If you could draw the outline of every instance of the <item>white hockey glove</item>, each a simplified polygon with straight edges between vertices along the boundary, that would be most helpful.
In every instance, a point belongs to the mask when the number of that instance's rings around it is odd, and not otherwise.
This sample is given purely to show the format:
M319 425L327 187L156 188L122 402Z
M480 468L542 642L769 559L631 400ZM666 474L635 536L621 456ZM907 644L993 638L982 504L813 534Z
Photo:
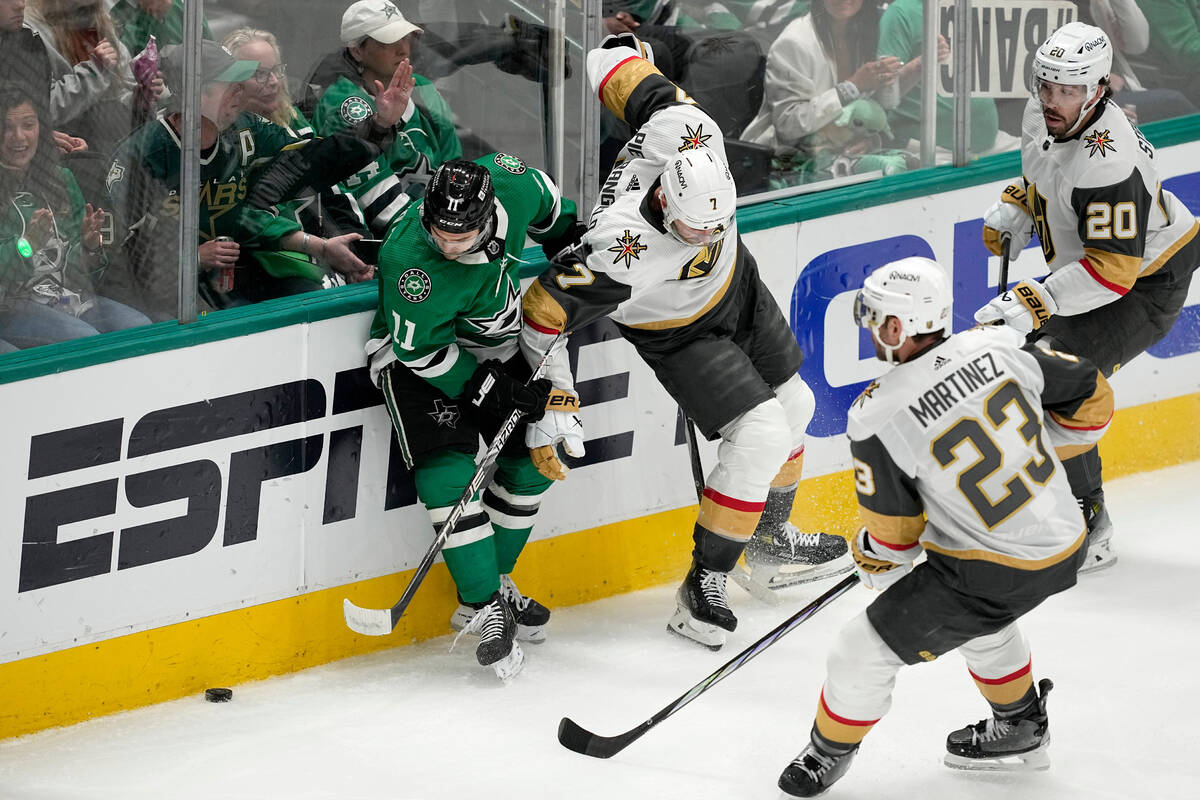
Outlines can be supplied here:
M547 401L545 414L539 421L529 423L526 429L526 445L529 449L532 462L541 474L552 480L561 480L565 478L569 470L559 457L557 446L561 443L566 454L579 458L585 454L583 425L579 413L579 400L575 395L560 389L553 389Z
M1015 261L1031 240L1033 232L1033 221L1029 211L1025 189L1016 184L1010 184L1003 192L1001 198L984 215L983 241L988 250L995 255L1002 255L1002 236L1007 233L1011 238L1009 249L1010 261Z
M654 54L651 46L637 37L634 33L627 31L622 33L606 35L600 42L597 49L614 49L620 47L628 47L636 51L642 57L654 65Z
M866 587L874 590L883 591L913 569L913 561L924 550L919 546L915 546L905 551L895 551L880 544L875 544L866 528L862 526L851 543L851 550L860 582Z
M1003 322L1025 335L1043 326L1058 310L1058 306L1046 287L1035 281L1023 281L992 300L974 313L975 321L982 324Z

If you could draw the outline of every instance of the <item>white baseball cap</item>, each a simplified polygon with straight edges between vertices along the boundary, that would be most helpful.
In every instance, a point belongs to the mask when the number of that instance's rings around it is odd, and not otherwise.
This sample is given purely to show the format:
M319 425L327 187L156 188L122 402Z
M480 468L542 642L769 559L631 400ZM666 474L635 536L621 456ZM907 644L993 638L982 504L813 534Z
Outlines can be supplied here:
M340 36L342 42L347 45L352 44L368 36L383 44L392 44L413 33L421 31L418 26L408 21L394 4L388 0L359 0L347 8L342 17Z

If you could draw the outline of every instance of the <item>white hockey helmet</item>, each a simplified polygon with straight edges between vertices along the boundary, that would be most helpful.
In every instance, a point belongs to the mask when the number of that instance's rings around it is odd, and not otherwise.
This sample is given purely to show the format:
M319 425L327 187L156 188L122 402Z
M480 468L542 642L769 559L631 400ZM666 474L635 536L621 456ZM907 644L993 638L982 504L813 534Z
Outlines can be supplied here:
M853 315L856 325L868 329L886 353L888 363L894 363L893 354L909 337L920 334L941 332L944 339L951 334L953 295L951 286L944 270L934 261L921 257L909 257L882 266L869 275L854 299ZM888 317L894 316L901 322L901 336L895 345L888 345L879 340L878 331Z
M1075 21L1060 27L1038 48L1033 58L1031 90L1034 97L1038 99L1040 85L1044 82L1065 85L1086 87L1088 99L1080 113L1081 120L1100 99L1095 95L1101 83L1107 81L1112 67L1113 49L1107 34L1098 27Z
M698 244L683 238L672 223L677 220L687 227L712 232L711 242L721 239L729 226L736 209L736 188L728 167L707 148L683 152L670 162L662 175L661 183L665 198L664 220L668 232L683 243L691 245Z

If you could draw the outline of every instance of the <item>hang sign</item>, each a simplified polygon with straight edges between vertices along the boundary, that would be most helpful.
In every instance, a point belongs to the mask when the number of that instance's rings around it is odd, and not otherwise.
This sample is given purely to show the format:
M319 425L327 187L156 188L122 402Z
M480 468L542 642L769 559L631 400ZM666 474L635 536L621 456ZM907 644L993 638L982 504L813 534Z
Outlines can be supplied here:
M1061 0L975 0L970 4L973 78L971 92L973 96L1000 98L1025 98L1029 96L1028 81L1032 66L1032 59L1037 49L1054 30L1076 19L1076 3ZM939 0L939 30L954 47L955 0ZM938 95L946 97L953 96L954 58L953 53L951 59L938 67Z

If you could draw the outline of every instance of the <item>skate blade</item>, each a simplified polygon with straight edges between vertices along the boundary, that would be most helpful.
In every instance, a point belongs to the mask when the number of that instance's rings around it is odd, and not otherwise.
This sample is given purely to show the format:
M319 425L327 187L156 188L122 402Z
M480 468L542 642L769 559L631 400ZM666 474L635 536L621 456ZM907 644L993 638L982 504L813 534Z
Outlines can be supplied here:
M1077 572L1079 575L1098 572L1110 568L1116 564L1118 560L1117 554L1110 549L1105 548L1102 552L1094 554L1089 552L1084 563Z
M777 593L781 590L848 573L854 569L854 562L848 555L827 563L805 568L783 570L777 565L755 564L744 566L740 563L730 574L734 581L755 598L772 605L778 604L785 599Z
M1035 750L1025 753L1000 757L980 758L967 758L946 753L943 760L944 765L951 768L967 771L1011 772L1048 770L1050 766L1047 743Z
M518 623L517 630L516 639L525 642L532 644L540 644L546 642L547 636L545 626L533 626L523 625Z
M523 668L525 661L524 652L518 643L514 640L510 654L490 665L497 677L506 682L518 674Z
M720 650L726 639L726 632L717 626L695 620L684 608L679 606L667 625L667 630L688 640L702 645L713 651Z

